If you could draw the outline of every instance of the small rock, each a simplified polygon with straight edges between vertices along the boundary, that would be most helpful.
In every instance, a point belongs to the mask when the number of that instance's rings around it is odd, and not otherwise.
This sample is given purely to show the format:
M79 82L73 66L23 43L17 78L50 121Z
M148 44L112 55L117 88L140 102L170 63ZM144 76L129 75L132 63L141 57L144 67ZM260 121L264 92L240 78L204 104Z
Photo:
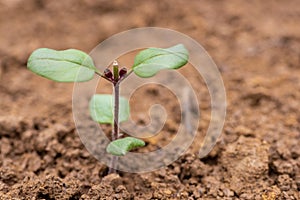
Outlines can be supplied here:
M297 188L300 192L300 175L299 175L295 177L296 184L297 186Z
M280 189L276 186L272 186L272 187L267 189L262 195L262 199L265 200L274 200L279 199L281 193Z
M5 156L5 155L9 154L12 150L12 147L10 143L10 140L6 138L2 138L1 140L0 147L0 153Z
M169 195L173 194L172 193L172 191L167 189L165 191L164 189L164 194Z
M242 193L239 197L244 200L250 200L254 199L254 194L246 193Z
M13 137L17 134L21 133L22 132L26 129L27 125L27 124L22 117L10 116L0 116L0 136Z
M224 193L220 190L218 190L218 194L217 192L218 196L223 197L224 195Z
M282 191L287 191L291 188L292 182L292 180L288 174L285 174L278 176L277 180L279 187Z
M124 185L120 185L114 190L118 193L119 193L123 191L126 191L127 190L125 186Z
M187 198L188 196L188 192L185 191L180 193L181 197Z
M254 136L254 131L253 131L250 129L242 125L239 125L233 130L240 135L249 136Z
M6 167L4 168L0 168L0 181L1 181L6 184L8 185L12 185L18 181L18 178L16 172L11 170L10 168Z
M223 192L225 196L226 197L233 197L234 196L234 192L231 190L227 188L226 188L222 190L224 191Z
M286 174L293 175L294 173L294 168L292 164L288 161L282 160L277 160L273 162L273 164L275 168L276 171L280 174Z
M276 150L277 152L280 156L281 157L288 160L289 158L290 160L291 154L291 153L287 145L281 142L278 142L276 146Z
M40 169L42 162L39 156L35 153L27 153L22 156L23 161L22 162L22 170L23 170L27 169L26 170L34 172L38 170L39 169Z

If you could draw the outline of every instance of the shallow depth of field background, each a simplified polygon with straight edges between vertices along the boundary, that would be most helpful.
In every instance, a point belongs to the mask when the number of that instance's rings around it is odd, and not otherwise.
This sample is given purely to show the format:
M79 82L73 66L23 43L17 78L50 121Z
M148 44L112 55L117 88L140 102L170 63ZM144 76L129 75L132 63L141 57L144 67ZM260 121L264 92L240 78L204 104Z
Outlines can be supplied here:
M217 0L209 1L158 0L148 1L67 0L63 1L39 0L0 0L0 199L91 199L186 199L190 198L198 199L299 199L300 181L300 110L300 4L298 0L284 1L241 1L237 0L221 1ZM141 174L120 173L120 175L105 176L107 168L101 164L86 151L76 132L72 116L72 84L55 83L35 75L26 69L27 58L34 49L44 47L59 49L75 48L88 52L100 42L114 34L128 29L149 26L155 26L173 29L188 35L200 42L219 67L226 88L228 105L226 122L220 141L207 158L200 160L190 151L170 166L151 173ZM162 94L159 89L151 87L143 89L139 95L151 98L161 98ZM165 132L170 135L177 125L175 118L170 120ZM203 131L209 118L204 118L200 125L199 132ZM209 110L209 106L205 103L210 97L204 97L203 110ZM137 111L144 106L140 102L134 109ZM172 106L172 98L165 100ZM186 75L195 78L192 73Z

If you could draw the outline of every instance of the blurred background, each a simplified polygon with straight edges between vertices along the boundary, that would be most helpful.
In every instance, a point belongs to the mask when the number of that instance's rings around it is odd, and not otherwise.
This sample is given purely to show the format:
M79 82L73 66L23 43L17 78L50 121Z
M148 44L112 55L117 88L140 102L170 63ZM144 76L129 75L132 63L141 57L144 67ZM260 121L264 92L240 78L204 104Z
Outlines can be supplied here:
M185 198L189 197L250 199L271 198L299 199L300 181L300 150L299 146L300 132L300 113L299 109L300 91L300 6L299 0L281 1L247 1L231 0L227 1L181 0L168 1L164 0L143 1L129 0L66 0L62 1L42 0L0 0L0 168L0 198L9 199L13 196L24 197L32 195L38 198L64 199L59 194L64 186L70 189L64 193L66 199L90 198L102 194L120 194L116 198L150 197L157 198ZM227 94L227 117L222 137L219 143L207 158L200 160L192 154L188 154L166 169L144 175L129 175L125 173L118 177L112 177L102 180L107 168L89 155L82 145L76 133L72 117L71 97L73 84L56 83L34 75L26 69L26 62L31 52L37 48L44 47L59 49L74 48L89 52L99 43L112 35L129 29L148 26L170 28L188 35L195 39L206 49L218 66L223 78ZM139 190L133 186L137 183L141 184ZM49 189L57 186L57 190L45 189L47 185ZM107 188L100 192L100 187ZM210 121L208 116L204 121Z

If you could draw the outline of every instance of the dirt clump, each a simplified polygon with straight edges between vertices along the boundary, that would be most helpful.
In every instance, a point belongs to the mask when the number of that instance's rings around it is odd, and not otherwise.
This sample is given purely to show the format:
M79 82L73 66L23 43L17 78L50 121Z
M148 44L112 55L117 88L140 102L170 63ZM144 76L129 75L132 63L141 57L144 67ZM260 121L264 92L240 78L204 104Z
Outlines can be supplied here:
M222 1L161 1L157 0L146 2L130 0L126 1L90 0L67 0L63 1L37 0L20 1L0 0L0 199L47 199L51 200L62 199L223 199L261 199L265 200L286 199L300 199L300 150L299 146L300 132L300 66L300 14L300 6L298 0L284 1L240 1L236 0ZM153 172L137 174L124 173L107 175L107 167L94 158L85 148L77 134L72 115L72 84L55 83L35 75L26 69L27 58L34 49L44 47L59 49L75 48L88 52L100 42L116 33L130 29L145 26L155 26L171 28L186 34L200 42L216 62L222 75L227 94L227 115L222 136L213 150L207 157L200 159L197 155L199 142L192 147L174 163ZM171 110L172 114L158 139L148 142L149 149L154 149L174 136L180 114L172 95L165 93L157 87L139 89L146 102L161 98ZM205 134L210 118L210 99L203 80L187 67L181 71L197 86L197 92L201 97L201 117L198 130L198 134ZM149 119L142 114L147 112L147 108L137 99L132 99L136 120L145 123ZM109 90L106 84L102 88Z

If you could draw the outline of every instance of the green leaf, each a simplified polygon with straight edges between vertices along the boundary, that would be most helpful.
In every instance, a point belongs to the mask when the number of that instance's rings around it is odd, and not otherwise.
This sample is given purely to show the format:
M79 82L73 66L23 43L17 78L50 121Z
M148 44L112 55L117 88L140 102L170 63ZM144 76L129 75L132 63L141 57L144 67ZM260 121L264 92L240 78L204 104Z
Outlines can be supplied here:
M27 67L33 72L43 77L59 82L78 82L87 81L92 79L95 71L97 71L94 65L91 57L87 54L81 51L73 49L58 51L51 49L41 48L34 51L30 56L28 60Z
M113 107L114 109L113 97L112 95L100 94L95 94L90 101L89 106L90 113L93 120L98 122L101 123L106 123L113 124ZM123 97L120 97L119 102L119 122L125 121L128 119L129 115L129 103L127 99Z
M106 151L111 154L117 156L123 156L128 152L135 148L145 146L145 142L142 140L136 138L130 137L125 137L127 138L118 139L114 141L113 141L107 146Z
M145 78L154 76L156 74L161 70L166 69L177 69L185 65L188 61L188 57L189 57L187 49L181 44L179 44L166 49L156 48L149 48L140 52L135 58L133 68L134 73L138 76Z

